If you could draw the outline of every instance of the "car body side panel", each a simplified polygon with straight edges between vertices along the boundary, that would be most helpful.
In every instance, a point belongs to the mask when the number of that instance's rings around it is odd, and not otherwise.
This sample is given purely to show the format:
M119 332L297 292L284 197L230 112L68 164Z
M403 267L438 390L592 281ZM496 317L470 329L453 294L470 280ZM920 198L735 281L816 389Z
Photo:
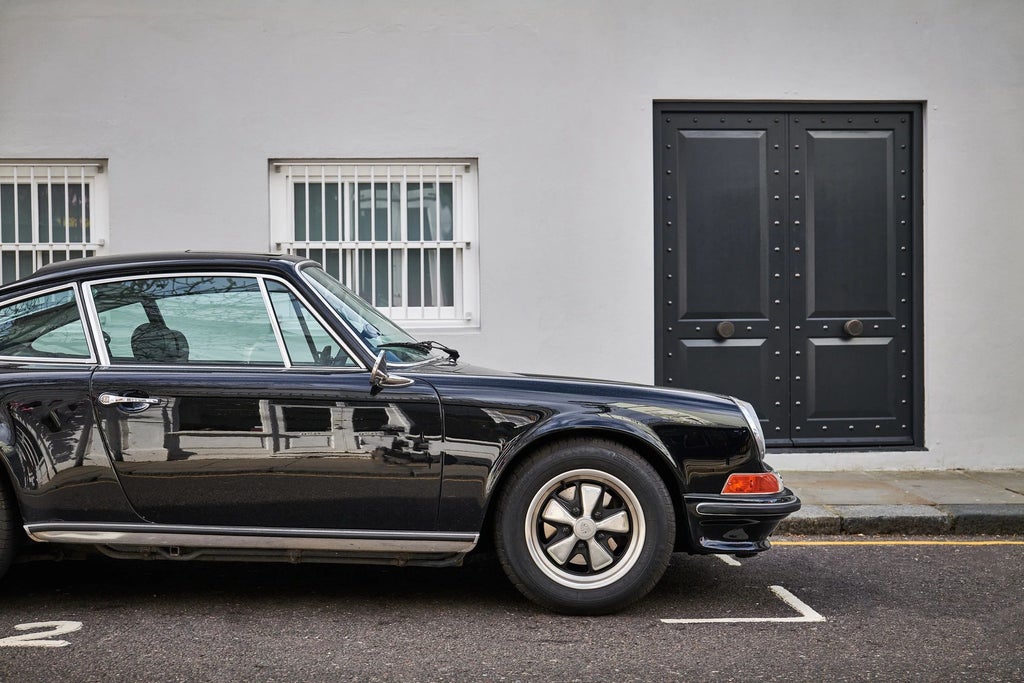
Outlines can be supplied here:
M126 500L107 456L93 416L89 391L90 367L80 365L47 365L6 366L0 372L0 453L10 473L25 523L55 521L139 521Z

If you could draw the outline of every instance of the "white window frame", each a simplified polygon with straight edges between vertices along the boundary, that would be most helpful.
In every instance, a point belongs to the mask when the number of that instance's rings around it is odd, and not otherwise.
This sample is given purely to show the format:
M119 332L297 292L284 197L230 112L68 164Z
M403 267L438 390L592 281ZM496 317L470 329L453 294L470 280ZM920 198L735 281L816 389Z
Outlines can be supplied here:
M88 253L99 254L105 246L109 231L109 201L105 160L8 160L0 160L0 184L14 184L13 205L8 206L0 193L0 216L12 212L16 219L20 212L17 185L26 184L30 185L31 221L31 240L21 241L16 229L15 242L0 242L0 253L15 253L15 268L14 279L21 279L45 264L81 257ZM89 239L85 241L85 230L81 241L70 241L70 229L65 228L65 241L53 241L54 219L51 200L45 216L40 210L38 198L39 187L64 186L64 213L63 220L65 227L77 216L68 203L68 186L78 184L89 185ZM50 230L49 240L40 240L40 223L45 218ZM21 254L31 254L29 266L23 267Z
M341 280L353 290L358 277L358 251L388 252L389 270L392 266L392 254L403 254L401 305L376 307L405 328L455 331L479 327L479 292L477 163L474 159L298 159L294 160L271 160L269 174L271 250L293 254L300 251L315 259L331 250L339 252L339 262L347 262L347 277ZM400 239L377 240L371 227L371 240L356 240L350 212L353 189L361 183L400 183ZM425 183L453 183L453 240L408 240L407 186L421 181ZM305 231L306 240L296 240L294 188L296 183L310 185L338 184L343 189L338 198L339 240L311 240L307 224ZM440 253L442 249L453 249L453 305L409 306L408 251L437 249L437 293L440 288ZM391 235L391 201L388 205L389 239ZM434 203L440 216L441 201L439 195ZM321 202L326 202L326 191L321 189ZM326 206L321 206L321 216L326 215Z

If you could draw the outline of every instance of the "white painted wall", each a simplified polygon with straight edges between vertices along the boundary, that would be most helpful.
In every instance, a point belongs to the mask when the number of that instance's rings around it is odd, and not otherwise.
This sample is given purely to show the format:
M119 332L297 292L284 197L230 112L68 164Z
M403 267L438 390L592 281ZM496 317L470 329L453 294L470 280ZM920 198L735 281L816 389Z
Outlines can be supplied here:
M652 101L657 100L926 100L926 453L782 454L771 459L780 467L1022 467L1024 289L1024 2L964 0L715 2L680 0L641 2L433 2L225 1L0 0L0 158L109 158L111 232L108 252L190 248L268 250L267 159L289 157L479 157L482 327L476 332L442 338L479 364L520 370L653 381Z

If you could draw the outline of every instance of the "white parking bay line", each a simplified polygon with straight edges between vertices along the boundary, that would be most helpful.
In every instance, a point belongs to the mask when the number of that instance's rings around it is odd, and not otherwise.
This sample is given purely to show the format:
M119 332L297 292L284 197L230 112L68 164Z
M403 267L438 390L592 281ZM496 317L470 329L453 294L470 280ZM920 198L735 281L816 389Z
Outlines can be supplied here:
M726 564L732 566L742 566L740 562L731 556L719 554L716 554L715 557L716 557Z
M747 618L714 618L692 619L661 619L662 623L673 624L719 623L800 623L825 622L826 618L814 610L782 586L773 585L768 588L784 602L798 612L801 616L795 617Z

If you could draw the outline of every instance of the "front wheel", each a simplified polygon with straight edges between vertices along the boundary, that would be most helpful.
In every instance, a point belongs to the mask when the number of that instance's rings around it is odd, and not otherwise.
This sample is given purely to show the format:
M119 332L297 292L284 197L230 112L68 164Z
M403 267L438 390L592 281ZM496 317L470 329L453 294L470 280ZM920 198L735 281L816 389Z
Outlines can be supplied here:
M611 441L577 440L549 445L529 457L513 473L500 498L496 516L496 548L505 571L523 595L552 610L572 614L598 614L618 611L647 594L660 579L670 560L675 534L675 519L671 499L663 481L651 465L633 451Z

